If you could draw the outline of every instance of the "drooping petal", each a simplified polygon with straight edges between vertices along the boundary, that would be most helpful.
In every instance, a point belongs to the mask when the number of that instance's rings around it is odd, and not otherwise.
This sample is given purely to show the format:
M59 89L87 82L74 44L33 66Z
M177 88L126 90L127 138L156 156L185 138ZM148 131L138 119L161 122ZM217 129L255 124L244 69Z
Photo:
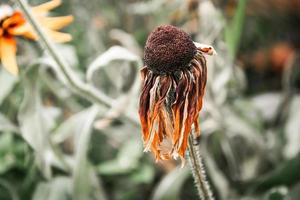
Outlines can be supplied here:
M188 87L188 81L187 77L185 73L182 73L182 75L177 86L176 91L176 97L175 101L172 106L172 110L174 114L174 129L173 138L172 140L174 145L178 145L177 144L179 140L182 126L183 115L184 105L184 99L186 98L186 94Z
M143 77L144 83L142 87L142 90L139 105L139 114L142 128L143 138L144 142L149 136L150 128L148 125L150 123L148 122L149 117L148 117L150 102L150 91L153 86L155 78L151 72L146 68L145 68L141 70L141 73Z
M202 104L206 82L207 71L206 66L206 61L201 51L198 51L194 58L190 63L190 67L170 75L155 74L146 67L141 70L143 81L139 112L142 124L143 138L145 147L145 151L151 150L154 155L156 160L175 158L180 157L183 166L185 162L185 154L188 144L188 138L192 131L193 123L196 132L196 136L200 136L200 131L198 119L199 113L202 107Z
M15 75L19 74L18 73L18 69L16 59L16 42L14 38L12 37L0 37L0 48L1 62L4 68L12 74Z

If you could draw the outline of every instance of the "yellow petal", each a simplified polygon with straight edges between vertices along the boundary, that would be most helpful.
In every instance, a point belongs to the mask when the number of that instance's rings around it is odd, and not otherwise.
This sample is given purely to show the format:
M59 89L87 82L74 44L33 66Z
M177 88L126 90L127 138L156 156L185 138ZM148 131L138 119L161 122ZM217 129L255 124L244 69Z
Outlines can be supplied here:
M39 19L39 23L40 22L42 26L49 28L47 29L58 30L66 26L72 22L73 20L73 16L69 15L70 16L53 17L44 17Z
M66 33L59 32L51 30L47 30L47 33L52 40L56 42L61 43L68 42L72 40L72 36L70 34Z
M18 69L16 61L16 42L14 38L12 37L1 37L0 40L0 52L2 64L5 69L9 72L14 75L17 75L18 73Z
M7 31L12 35L21 36L23 36L29 39L35 40L37 39L37 35L34 32L34 31L29 23L26 23L22 25L17 27L11 28Z
M44 14L57 7L61 4L61 0L53 0L48 2L47 2L43 4L33 7L32 6L32 11L36 14Z

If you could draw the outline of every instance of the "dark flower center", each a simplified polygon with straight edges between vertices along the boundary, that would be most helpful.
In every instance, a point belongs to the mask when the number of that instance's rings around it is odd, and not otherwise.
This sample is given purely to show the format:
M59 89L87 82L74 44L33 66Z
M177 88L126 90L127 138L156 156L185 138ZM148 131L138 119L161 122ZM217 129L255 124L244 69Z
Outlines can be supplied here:
M144 52L144 61L146 66L155 73L160 74L170 74L183 69L187 68L190 62L196 54L196 47L193 42L190 36L182 30L176 27L169 25L164 25L158 27L150 33L147 40Z

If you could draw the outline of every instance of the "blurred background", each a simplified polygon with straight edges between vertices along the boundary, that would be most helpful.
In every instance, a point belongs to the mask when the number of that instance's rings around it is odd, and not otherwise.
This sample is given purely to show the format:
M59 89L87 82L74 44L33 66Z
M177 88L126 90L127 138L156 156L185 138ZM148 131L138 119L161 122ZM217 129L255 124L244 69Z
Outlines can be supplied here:
M20 69L19 77L12 76L1 67L0 72L0 199L65 200L69 199L130 200L174 200L199 199L187 164L182 170L176 161L155 162L151 154L144 154L137 112L140 84L139 70L143 65L143 47L148 34L157 26L163 24L170 24L180 27L190 34L194 41L214 46L219 55L208 58L208 84L200 122L202 133L200 146L206 169L208 178L216 199L224 200L247 199L265 199L272 200L289 199L296 200L300 199L300 60L299 56L300 40L300 0L183 0L63 0L62 5L51 13L55 16L71 14L76 20L64 30L73 35L73 40L66 44L55 45L57 50L70 66L72 77L76 77L76 86L72 85L45 50L38 43L18 38L18 61ZM92 86L91 93L100 91L114 101L109 105L96 101L77 87ZM30 5L42 4L43 0L27 0ZM18 5L13 1L1 0L1 4Z

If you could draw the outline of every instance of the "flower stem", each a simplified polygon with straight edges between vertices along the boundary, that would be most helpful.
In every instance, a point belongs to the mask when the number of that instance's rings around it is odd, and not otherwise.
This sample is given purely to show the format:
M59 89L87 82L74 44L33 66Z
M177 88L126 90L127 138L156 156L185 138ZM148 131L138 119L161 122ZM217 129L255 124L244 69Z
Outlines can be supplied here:
M201 200L212 200L214 199L213 194L210 188L210 186L207 180L206 181L206 176L203 162L200 154L200 150L198 144L194 144L195 139L193 138L193 134L191 134L189 138L189 146L188 144L189 157L188 157L191 169L193 176L198 192L199 196Z

